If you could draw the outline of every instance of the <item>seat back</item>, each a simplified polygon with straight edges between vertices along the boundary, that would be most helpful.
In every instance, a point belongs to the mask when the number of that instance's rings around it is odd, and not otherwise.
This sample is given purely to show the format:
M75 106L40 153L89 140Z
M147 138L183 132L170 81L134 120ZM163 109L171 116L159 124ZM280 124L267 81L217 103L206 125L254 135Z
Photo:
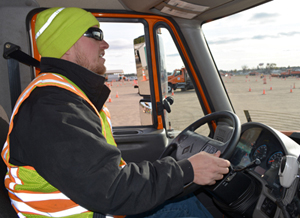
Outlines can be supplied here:
M1 157L0 159L0 217L3 218L18 218L17 214L16 213L11 204L10 200L8 196L8 192L4 185L4 178L6 174L7 170L7 167ZM1 150L6 140L7 134L8 133L9 121L6 113L2 106L0 104L0 146Z

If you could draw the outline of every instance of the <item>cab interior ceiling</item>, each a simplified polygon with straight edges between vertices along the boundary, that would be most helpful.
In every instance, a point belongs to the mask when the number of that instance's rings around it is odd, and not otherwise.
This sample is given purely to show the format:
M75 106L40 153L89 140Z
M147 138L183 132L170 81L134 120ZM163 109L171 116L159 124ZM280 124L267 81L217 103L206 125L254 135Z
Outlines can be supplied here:
M196 11L197 15L191 19L199 20L201 24L202 23L213 20L233 14L258 5L259 5L272 0L203 0L135 0L84 0L86 1L78 0L28 0L20 1L3 0L1 5L10 6L8 5L15 6L19 3L21 7L25 4L26 6L49 7L79 7L89 9L123 10L140 12L154 14L164 14L160 11L166 7L170 9L174 9L186 13L195 13L195 11L191 11L174 6L174 3L169 2L182 2L187 3L194 4L198 6L204 6L208 8L202 12L197 12Z

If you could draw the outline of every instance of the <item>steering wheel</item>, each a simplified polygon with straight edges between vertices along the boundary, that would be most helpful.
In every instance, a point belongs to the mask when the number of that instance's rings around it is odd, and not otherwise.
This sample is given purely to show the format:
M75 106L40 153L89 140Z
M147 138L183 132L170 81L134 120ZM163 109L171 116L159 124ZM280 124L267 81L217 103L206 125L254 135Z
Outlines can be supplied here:
M178 160L186 159L195 154L202 151L205 151L209 153L214 153L220 150L222 158L229 159L233 152L240 137L241 130L241 126L239 118L233 113L228 111L219 111L207 115L201 118L193 123L185 129L166 147L160 158L171 156ZM209 137L197 134L195 131L197 129L201 126L207 123L221 119L222 118L229 118L231 122L231 134L229 138L226 142L222 142ZM194 183L190 183L184 187L184 192L175 198L180 197L188 194L195 191L201 187L201 186Z

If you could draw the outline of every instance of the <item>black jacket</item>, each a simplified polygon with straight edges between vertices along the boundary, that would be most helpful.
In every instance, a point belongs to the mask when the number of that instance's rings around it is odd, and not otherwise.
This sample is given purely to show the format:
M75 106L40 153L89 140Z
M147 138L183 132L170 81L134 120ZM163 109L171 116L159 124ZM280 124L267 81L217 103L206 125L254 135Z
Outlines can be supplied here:
M36 88L24 102L14 120L14 127L10 136L11 164L22 166L26 165L33 166L41 176L75 202L90 210L106 214L121 214L125 215L139 213L150 209L162 203L173 196L182 192L184 184L193 181L193 172L191 164L188 160L177 162L170 157L159 160L152 163L145 161L138 164L129 163L123 168L118 167L121 156L119 148L108 144L102 134L100 121L95 112L87 102L80 97L64 89L52 86L40 88ZM71 62L53 58L41 58L41 71L58 73L66 77L76 84L88 97L96 107L100 111L108 96L110 91L104 84L105 78Z

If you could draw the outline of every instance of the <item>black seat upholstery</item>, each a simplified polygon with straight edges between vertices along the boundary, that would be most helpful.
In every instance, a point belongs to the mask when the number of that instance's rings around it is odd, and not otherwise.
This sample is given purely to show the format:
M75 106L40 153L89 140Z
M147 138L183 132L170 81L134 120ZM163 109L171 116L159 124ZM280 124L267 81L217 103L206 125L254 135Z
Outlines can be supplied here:
M4 185L4 178L7 171L7 168L5 164L2 159L1 157L0 159L0 217L3 218L18 218L18 217L15 211L11 205L10 199L9 199L7 190L6 189ZM6 113L1 105L0 106L0 143L1 151L4 144L5 143L8 131L9 122Z

